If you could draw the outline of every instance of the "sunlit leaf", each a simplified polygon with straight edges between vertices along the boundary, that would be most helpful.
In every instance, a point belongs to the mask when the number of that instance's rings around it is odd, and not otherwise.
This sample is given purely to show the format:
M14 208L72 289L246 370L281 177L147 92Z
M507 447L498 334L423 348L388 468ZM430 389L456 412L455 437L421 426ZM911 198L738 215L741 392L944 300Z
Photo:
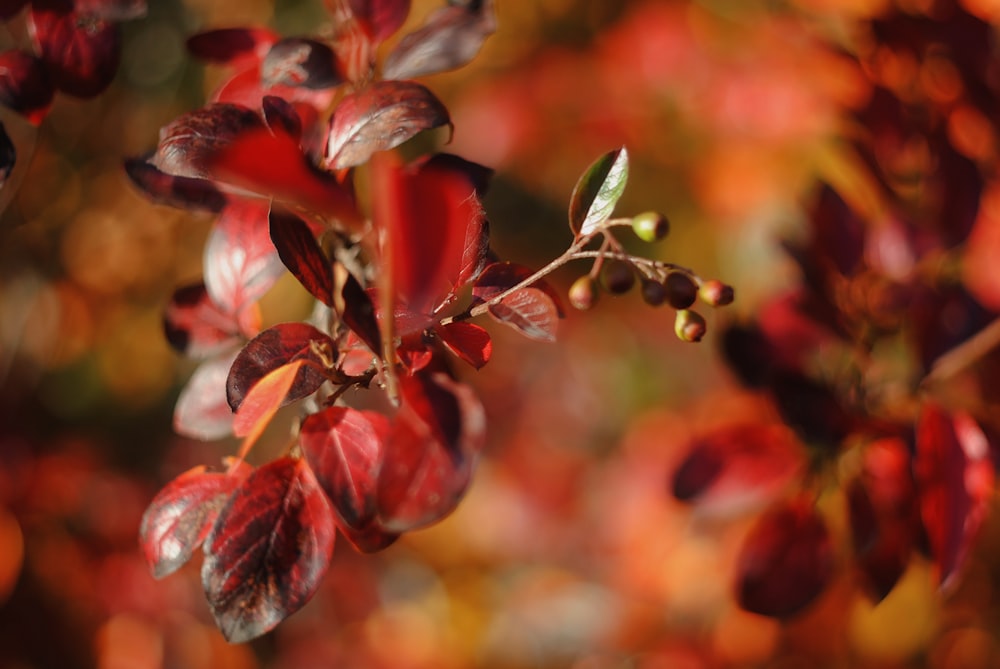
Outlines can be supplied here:
M389 431L389 421L384 415L369 411L361 411L345 407L334 406L309 416L303 421L300 431L300 442L303 453L341 518L348 527L361 529L371 523L376 513L376 497L377 475L382 463L386 437Z
M202 465L185 472L163 487L152 501L143 516L140 531L140 542L145 558L151 569L155 578L162 578L178 569L189 560L208 535L221 509L233 491L249 474L252 468L243 463L231 473L210 472Z
M834 561L832 541L825 522L816 509L813 500L806 495L782 503L765 512L757 521L745 538L737 560L736 590L737 600L741 607L751 612L775 618L787 618L801 612L821 594L833 577Z
M235 359L237 351L232 352L203 361L193 373L178 396L173 417L173 425L175 432L184 436L205 441L220 439L233 434L234 415L226 396L225 387L231 365Z
M419 29L405 36L386 58L383 68L383 76L388 79L409 79L458 68L470 62L478 53L483 43L497 29L493 0L483 0L474 2L452 3L433 12Z
M287 403L287 398L300 372L305 365L305 360L299 359L276 368L265 375L250 388L243 397L233 421L233 431L235 436L246 437L247 448L255 442L280 407Z
M314 393L327 378L326 371L331 368L336 357L336 345L328 335L307 323L294 322L280 324L264 330L241 350L233 364L226 385L228 401L233 410L238 411L248 394L264 377L294 361L301 361L305 363L294 382L287 390L281 406Z
M283 273L284 269L268 233L268 203L258 200L234 200L224 210L213 226L203 252L204 281L210 297L225 310L237 312L260 299L274 284Z
M420 132L445 125L451 125L446 107L425 87L413 81L379 81L344 97L336 108L330 122L325 158L326 166L338 169L364 164L375 152L388 150L400 145Z
M624 191L628 175L628 156L625 146L605 154L594 162L579 179L571 195L569 211L569 220L571 229L575 235L588 235L592 233L610 217L617 203Z
M314 595L329 564L336 536L333 510L305 460L283 457L257 469L236 489L221 512L205 546L205 559L202 570L202 582L209 605L220 629L227 640L234 643L247 641L263 634L300 608Z
M447 349L467 363L477 369L482 368L490 359L492 352L492 341L488 332L481 327L474 324L463 322L453 322L434 328L436 332Z
M290 211L272 206L269 216L270 237L282 262L307 290L315 297L329 306L333 306L334 302L333 292L334 280L331 262L320 247L314 234L306 222Z

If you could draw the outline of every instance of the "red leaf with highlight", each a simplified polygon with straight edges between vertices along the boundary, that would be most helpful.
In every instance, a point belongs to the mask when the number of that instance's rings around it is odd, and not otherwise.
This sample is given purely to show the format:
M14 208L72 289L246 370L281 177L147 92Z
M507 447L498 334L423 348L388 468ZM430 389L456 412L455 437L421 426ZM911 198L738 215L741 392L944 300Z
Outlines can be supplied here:
M304 454L343 522L350 528L361 529L370 524L375 517L377 476L381 464L389 427L389 420L381 414L336 406L308 416L303 422L300 431L300 443Z
M175 571L189 560L208 535L221 509L233 491L250 473L251 467L242 462L232 473L208 472L204 466L198 466L180 475L161 489L145 512L140 529L140 542L145 558L151 569L155 578L162 578Z
M288 210L272 207L269 216L270 237L282 262L307 290L315 297L330 307L334 305L333 289L334 279L331 262L320 247L313 232L305 221Z
M444 325L435 326L435 331L441 339L447 349L467 363L477 369L482 368L490 359L492 352L492 341L488 332L482 327L467 322L454 322Z
M239 410L247 395L265 376L297 360L305 363L289 388L281 406L314 393L327 378L326 371L331 368L336 358L336 345L327 334L306 323L293 322L276 325L263 331L246 345L233 363L226 385L228 401L234 411Z
M207 599L219 628L228 641L235 643L247 641L265 633L303 606L316 592L331 558L336 534L333 510L305 460L285 457L258 468L236 489L223 509L205 545L202 581Z
M214 166L220 152L239 137L256 130L269 134L261 117L252 109L234 104L216 103L181 115L161 129L159 143L151 162L158 170L171 175L196 178L215 178Z
M245 395L234 418L233 425L233 433L239 437L246 437L245 444L253 444L263 431L279 408L288 403L288 396L300 372L305 365L305 361L300 359L279 367L268 373L255 383Z
M834 560L831 538L825 522L817 511L811 498L802 496L776 506L763 514L747 535L737 561L736 595L740 606L751 612L775 618L788 618L802 611L822 593L833 576Z
M450 379L442 373L422 373L401 379L402 406L393 422L378 483L378 499L379 519L383 527L390 532L401 532L430 524L441 519L454 509L468 486L476 458L485 441L485 419L483 407L471 389Z
M971 417L962 412L948 413L933 403L927 402L923 405L917 424L916 453L915 465L921 513L942 590L950 590L957 583L974 539L983 523L993 491L994 473L989 457L989 444L983 432Z
M500 302L489 307L489 313L497 320L517 330L526 337L545 342L555 342L558 325L559 309L557 304L546 291L533 287L529 287L515 291L503 298Z
M238 311L259 300L275 283L283 273L283 266L268 233L268 203L257 200L235 200L225 208L213 226L204 249L204 281L211 299L224 309Z
M164 329L168 342L178 351L192 357L202 358L218 353L239 342L244 334L253 334L252 330L256 327L257 308L252 305L240 319L232 312L221 307L212 300L204 284L199 283L177 289L169 302L164 315Z

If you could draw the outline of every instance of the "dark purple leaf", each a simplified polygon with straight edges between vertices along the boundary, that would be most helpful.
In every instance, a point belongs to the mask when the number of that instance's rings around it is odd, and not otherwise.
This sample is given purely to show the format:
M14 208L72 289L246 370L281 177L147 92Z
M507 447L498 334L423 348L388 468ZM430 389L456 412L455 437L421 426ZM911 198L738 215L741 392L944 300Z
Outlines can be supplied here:
M788 618L802 611L822 593L832 578L834 569L833 547L826 523L816 510L813 500L808 496L801 496L778 505L761 515L746 537L737 560L736 594L740 606L753 613L776 618Z
M169 302L164 315L164 328L167 340L178 351L192 357L201 358L210 356L236 344L246 334L256 334L256 307L250 307L239 317L233 312L222 308L211 299L204 284L199 283L177 289Z
M204 249L204 279L207 290L212 300L224 310L239 312L260 299L285 271L271 240L268 229L268 204L260 200L233 200L224 210L213 226Z
M374 353L380 353L381 336L376 314L376 310L371 298L358 281L342 264L338 263L334 269L335 276L336 294L339 298L335 297L335 310L348 328Z
M383 527L390 532L400 532L427 525L441 519L454 509L469 484L477 455L483 446L485 438L485 417L483 407L471 389L450 379L445 374L421 372L401 379L402 406L393 421L378 482L378 499L379 519Z
M164 173L143 158L134 158L125 160L125 171L132 182L154 203L191 210L202 210L219 213L226 205L227 199L212 183L204 179L175 176Z
M232 64L243 59L252 60L262 59L274 43L278 41L279 36L272 31L258 28L227 28L203 32L190 37L187 41L188 50L195 56L206 61L225 64Z
M316 391L327 378L327 370L331 369L336 358L336 346L329 336L307 323L285 323L274 326L263 331L246 345L234 361L226 385L228 402L233 411L237 411L248 393L254 385L269 373L294 361L301 360L306 363L301 368L287 395L280 404L284 405L305 397Z
M793 428L804 442L827 449L837 449L842 441L856 427L856 422L842 404L839 396L834 389L822 382L800 373L789 372L776 374L769 384L778 409L787 425Z
M336 56L330 47L319 41L303 38L292 37L283 39L274 44L261 62L260 73L262 84L267 88L280 85L316 89L323 89L335 87L343 81L336 68Z
M464 322L454 322L435 327L435 331L447 349L476 369L482 368L490 359L492 352L492 341L488 332L480 326Z
M320 484L332 502L343 524L354 529L363 529L375 519L377 479L389 430L389 421L384 415L368 411L361 411L345 407L334 406L309 416L303 421L300 431L300 442L303 454L315 473Z
M265 95L261 101L263 115L268 127L273 133L282 132L297 141L301 141L303 129L302 120L294 106L283 98L272 95Z
M327 168L339 169L364 164L375 152L388 150L400 145L422 131L451 124L447 109L426 87L411 81L379 81L344 97L336 108L331 118L325 157Z
M462 3L452 3L433 12L419 29L405 36L387 57L383 67L383 76L387 79L409 79L458 68L470 62L478 53L486 38L496 31L496 19L493 0L482 0Z
M272 207L269 217L270 237L282 262L309 292L328 306L334 306L333 291L334 281L332 264L320 247L313 232L305 221L288 210Z
M365 27L371 39L376 45L397 31L405 21L410 11L411 0L347 0L349 6L354 17L361 21Z
M234 351L203 361L194 372L180 393L176 403L173 418L173 428L180 435L204 441L211 441L232 435L234 418L232 410L228 403L225 388L230 369L238 351Z
M315 593L328 567L336 536L333 510L305 460L285 457L258 468L237 488L223 509L205 545L202 581L208 602L220 630L230 643L244 642L263 634L303 606Z
M3 189L16 163L17 155L16 148L8 134L4 125L0 122L0 189Z
M159 144L151 162L162 172L177 176L199 178L210 178L213 172L214 161L222 150L233 142L236 138L254 130L267 131L262 118L253 110L233 104L216 103L182 115L160 130Z
M105 89L112 81L117 71L121 55L121 37L118 23L100 18L98 15L66 10L52 6L33 3L29 25L36 48L49 73L52 82L56 89L80 98L94 97Z
M219 512L233 491L253 470L243 462L232 473L208 472L204 466L198 466L180 475L161 489L145 512L140 529L140 543L145 557L155 578L162 578L175 571L191 559L193 554L202 544L214 524Z
M14 49L0 53L0 104L5 106L25 116L28 120L37 125L46 114L54 96L54 88L46 69L39 58L20 50Z

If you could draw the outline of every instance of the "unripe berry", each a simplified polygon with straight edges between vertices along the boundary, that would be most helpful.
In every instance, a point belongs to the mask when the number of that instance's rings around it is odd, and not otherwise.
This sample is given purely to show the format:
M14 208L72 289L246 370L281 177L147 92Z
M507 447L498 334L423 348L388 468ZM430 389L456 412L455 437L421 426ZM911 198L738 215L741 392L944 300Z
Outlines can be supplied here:
M624 261L616 260L605 261L601 276L604 287L612 294L619 295L626 293L634 286L636 278L634 270L631 264Z
M687 309L680 309L676 314L674 327L676 336L681 340L687 342L698 342L702 339L706 332L707 326L703 317L695 311Z
M641 288L643 301L652 306L660 306L666 301L667 295L666 287L660 282L653 279L646 278L642 280Z
M569 301L573 307L579 310L584 311L591 309L596 302L599 292L597 284L589 275L580 276L569 288L568 295Z
M673 271L668 274L664 283L666 289L668 302L674 309L685 309L691 306L696 300L698 293L698 287L693 279L686 273L679 271Z
M733 303L734 297L734 289L730 286L716 279L714 279L703 282L698 291L698 295L702 302L714 307L723 306Z
M666 237L669 232L670 227L668 219L659 212L649 211L635 216L632 220L632 228L637 237L642 240L648 242L652 242L661 240Z

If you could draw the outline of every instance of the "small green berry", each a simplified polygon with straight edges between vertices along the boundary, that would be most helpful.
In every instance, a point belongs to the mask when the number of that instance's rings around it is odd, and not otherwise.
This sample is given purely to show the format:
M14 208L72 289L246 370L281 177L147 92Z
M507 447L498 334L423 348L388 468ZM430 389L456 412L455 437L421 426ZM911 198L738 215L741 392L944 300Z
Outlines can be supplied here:
M660 306L667 300L667 290L663 283L650 278L644 278L641 285L642 297L645 302L652 306Z
M675 334L681 341L690 342L699 342L706 333L707 327L705 320L700 314L695 311L687 309L682 309L677 311L675 319Z
M668 274L664 282L667 295L667 300L672 307L676 309L686 309L694 303L698 295L698 287L693 278L684 272L678 271L673 271Z
M620 295L628 292L635 284L636 279L634 268L630 263L619 260L610 260L605 262L601 274L602 282L606 290L613 295Z
M637 237L642 240L648 242L653 242L661 240L666 237L669 232L670 227L668 219L661 213L652 211L648 211L635 216L632 220L632 228Z
M698 295L702 302L714 307L729 305L734 301L734 289L730 286L716 279L712 279L704 282L699 288Z
M594 279L587 275L578 278L570 287L568 293L568 298L572 306L577 309L582 311L586 311L592 308L596 303L599 293L598 285Z

